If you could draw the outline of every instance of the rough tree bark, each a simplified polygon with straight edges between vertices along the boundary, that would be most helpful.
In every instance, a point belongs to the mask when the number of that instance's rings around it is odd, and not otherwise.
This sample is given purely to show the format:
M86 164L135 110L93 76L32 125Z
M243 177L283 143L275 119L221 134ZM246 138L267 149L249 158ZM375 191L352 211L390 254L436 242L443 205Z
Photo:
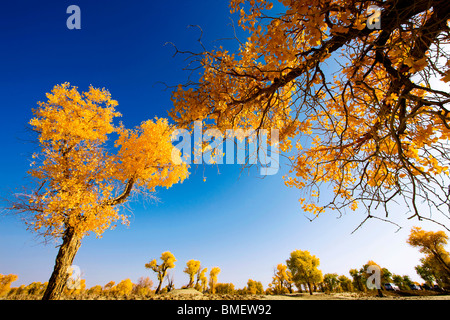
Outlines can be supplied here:
M63 238L63 242L59 249L58 255L57 255L53 272L49 280L48 285L44 294L42 300L57 300L60 298L66 284L67 280L69 277L68 268L71 266L75 256L81 244L81 240L75 233L72 227L68 227L65 232Z

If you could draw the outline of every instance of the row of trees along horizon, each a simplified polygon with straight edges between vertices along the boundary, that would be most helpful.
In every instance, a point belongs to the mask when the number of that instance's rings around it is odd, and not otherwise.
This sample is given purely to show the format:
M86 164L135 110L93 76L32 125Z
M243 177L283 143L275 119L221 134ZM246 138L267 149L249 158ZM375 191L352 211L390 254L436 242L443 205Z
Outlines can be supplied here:
M281 263L276 266L272 280L265 289L260 281L249 279L246 286L241 289L236 289L233 283L218 283L218 276L221 271L219 267L207 268L201 266L201 262L197 260L188 260L183 271L188 277L188 283L180 289L193 288L200 292L209 294L268 295L278 295L305 291L312 295L316 291L329 293L340 292L368 292L367 281L371 273L368 272L368 266L375 265L381 270L380 275L381 283L394 283L402 290L410 290L413 284L427 288L432 288L435 284L444 290L450 290L450 254L444 247L448 240L448 236L442 231L425 231L418 227L413 228L407 241L412 246L417 248L426 255L420 260L421 264L415 267L417 274L424 280L423 284L413 282L408 275L399 275L391 273L387 268L379 266L373 261L369 261L359 269L349 269L350 278L336 273L329 273L323 274L319 268L320 259L306 251L296 250L291 253L285 264ZM85 279L69 279L68 285L64 289L63 296L67 298L74 297L82 298L106 296L127 298L134 297L148 298L154 295L163 294L174 290L174 279L169 270L175 268L176 259L172 253L168 251L162 253L159 264L156 258L145 264L145 268L155 272L157 280L155 290L153 290L154 284L150 277L141 277L135 284L130 279L126 279L116 284L113 280L102 286L96 285L86 290ZM47 283L34 282L26 286L10 288L11 283L17 280L17 275L0 275L0 296L9 299L32 297L39 298L45 291ZM79 286L74 286L77 281Z
M32 166L28 174L30 181L21 191L13 194L4 211L22 216L28 229L42 236L62 241L43 297L46 301L60 298L67 280L67 273L84 237L93 234L100 236L119 222L129 224L128 217L122 210L133 194L153 195L155 189L181 183L189 177L189 165L174 156L171 137L175 129L193 129L195 121L202 120L204 129L237 130L279 129L279 152L288 155L289 173L283 176L286 186L299 190L300 206L306 214L320 215L327 211L366 208L365 220L373 218L389 220L391 204L404 208L415 219L435 222L448 231L450 139L450 95L446 86L450 79L449 32L450 0L326 1L282 1L276 6L269 0L230 0L230 14L238 16L237 27L247 37L245 41L236 40L236 50L225 44L209 49L198 38L199 52L176 49L175 56L183 55L187 71L200 70L199 79L187 78L172 86L170 120L161 118L144 121L134 129L113 123L121 114L115 109L118 105L107 89L90 88L87 92L80 92L68 82L56 86L33 112L34 117L29 123L39 143L39 150L33 154ZM448 263L433 252L435 259L427 262L424 270L435 269L435 263L448 273ZM332 196L320 196L323 185L332 191ZM419 204L429 206L431 215L421 212ZM369 9L372 4L376 5L376 24ZM330 65L336 66L335 73L326 72ZM107 144L114 143L116 154ZM385 208L383 213L376 212L376 208ZM293 273L294 285L299 274Z

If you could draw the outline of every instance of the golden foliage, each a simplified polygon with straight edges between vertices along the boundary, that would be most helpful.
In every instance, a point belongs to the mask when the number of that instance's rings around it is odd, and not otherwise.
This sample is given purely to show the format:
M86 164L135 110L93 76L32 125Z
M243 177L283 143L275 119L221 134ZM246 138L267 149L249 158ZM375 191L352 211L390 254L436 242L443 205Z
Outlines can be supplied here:
M130 279L125 279L120 282L115 286L111 288L111 292L114 294L121 295L126 295L124 296L131 294L133 288L133 284Z
M39 108L33 110L34 117L29 123L37 134L41 150L32 155L34 160L29 174L36 180L37 186L31 193L20 194L11 209L34 214L25 218L28 228L47 236L60 237L67 228L72 228L79 239L93 231L99 237L107 228L113 228L118 220L128 225L127 216L119 213L120 205L124 203L133 191L139 188L148 192L153 192L157 186L169 187L187 178L188 173L186 164L175 165L172 161L172 150L171 135L173 128L166 119L156 119L143 122L138 128L132 130L114 124L113 120L121 114L114 109L118 104L106 89L98 89L91 86L87 92L78 93L77 88L66 83L56 86L47 94L47 102L39 102ZM115 145L118 154L111 153L108 141L113 134L118 135Z
M316 256L310 254L309 251L296 250L291 253L289 258L286 262L288 267L292 274L292 278L298 288L302 284L307 285L311 294L312 294L312 287L314 283L318 283L322 282L323 278L322 272L318 268L320 261Z
M187 287L192 287L194 282L195 275L198 273L201 266L201 265L200 261L194 260L190 260L186 263L186 267L183 272L188 274L189 276L189 283Z
M434 277L438 277L444 280L445 286L450 286L450 254L444 247L448 242L448 235L443 231L426 231L419 227L413 227L407 240L407 243L414 247L418 247L420 252L426 255L424 259L422 259L422 264L425 268L434 271L432 273Z
M411 2L407 0L380 2L332 0L280 1L283 7L281 14L271 14L272 2L264 0L230 0L231 12L239 15L238 25L249 33L249 37L239 45L239 49L233 53L222 47L190 56L191 63L197 62L203 71L197 85L179 85L172 95L174 105L170 115L179 126L190 128L195 120L203 120L206 128L231 129L280 129L280 150L290 152L291 170L284 178L287 186L301 189L310 196L300 198L302 209L317 215L329 208L336 210L347 208L355 211L362 202L369 211L378 204L386 205L401 196L410 207L415 217L426 219L416 207L420 196L436 209L441 209L441 201L448 207L450 200L447 193L450 149L447 142L450 137L450 125L449 92L428 80L433 77L448 81L450 72L450 59L447 50L450 41L447 26L450 9L449 2L440 0ZM379 5L382 30L366 27L369 4ZM321 186L330 186L335 194L329 203L321 203L319 197ZM328 76L325 71L332 58L337 60L337 72Z
M167 251L162 253L160 258L163 262L158 265L156 259L154 259L145 265L145 268L153 270L157 275L159 282L158 286L156 290L156 293L160 293L161 285L165 278L167 274L167 270L175 267L175 262L177 261L173 254L171 252Z
M246 294L250 294L254 295L256 294L261 295L259 294L264 294L264 291L262 283L260 281L256 281L251 279L249 279L247 283L247 287L244 290Z
M214 294L215 292L215 287L217 282L218 276L218 275L221 271L219 267L212 267L209 274L209 279L210 293Z
M17 280L18 278L18 276L13 274L5 275L0 274L0 297L8 293L9 292L11 283Z
M197 279L195 287L195 289L201 292L202 292L206 291L208 280L206 274L208 270L208 268L202 268L204 269L199 269L199 271L197 273Z
M448 237L444 231L426 231L419 227L413 227L407 240L407 243L414 247L419 247L420 252L425 253L440 253L445 251L444 247L447 243Z

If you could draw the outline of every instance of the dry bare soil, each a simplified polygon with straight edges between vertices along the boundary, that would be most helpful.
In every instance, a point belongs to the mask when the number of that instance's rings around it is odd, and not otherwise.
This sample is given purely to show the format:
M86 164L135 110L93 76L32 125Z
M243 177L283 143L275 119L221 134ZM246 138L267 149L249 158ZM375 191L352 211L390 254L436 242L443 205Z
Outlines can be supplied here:
M383 291L384 297L378 298L375 291L366 293L353 292L335 293L328 294L315 292L312 296L308 293L296 293L281 295L248 295L226 294L204 294L194 289L189 289L177 289L168 293L148 296L131 295L127 296L101 295L96 295L84 294L73 296L63 296L60 300L261 300L318 300L450 300L450 292L443 293L432 291L425 291L421 290L413 291L398 291L394 292ZM40 295L15 295L11 297L1 297L0 300L39 300L43 297Z
M344 293L333 293L329 294L323 293L315 293L311 295L308 293L295 293L283 295L245 295L223 294L221 295L203 294L193 289L178 289L163 295L154 296L152 299L171 300L371 300L375 299L390 300L450 300L450 294L444 294L432 291L423 291L419 290L415 291L411 290L412 291L383 292L384 297L380 298L376 296L376 292L362 293L352 293L348 292Z

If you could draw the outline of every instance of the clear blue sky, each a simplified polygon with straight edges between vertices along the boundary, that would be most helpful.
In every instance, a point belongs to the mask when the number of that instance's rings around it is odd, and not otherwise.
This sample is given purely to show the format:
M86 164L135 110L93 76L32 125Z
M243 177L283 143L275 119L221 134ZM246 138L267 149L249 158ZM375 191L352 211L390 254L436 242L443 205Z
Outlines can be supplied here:
M405 243L411 226L417 221L406 221L403 208L391 214L405 227L396 233L396 227L377 221L369 221L355 233L351 233L364 217L364 212L350 213L339 219L333 214L325 214L312 222L305 218L298 202L299 192L284 186L282 178L284 167L275 175L262 179L255 170L241 172L239 165L224 165L217 167L193 167L191 177L182 184L158 192L159 203L131 203L131 225L106 232L101 240L92 236L84 239L74 262L81 268L88 287L129 278L134 282L141 276L149 276L156 282L156 276L144 268L144 264L169 249L178 260L173 274L177 288L189 281L182 271L189 259L201 260L203 267L220 266L219 282L233 282L238 289L244 286L249 278L260 281L267 287L276 265L285 261L294 249L308 250L320 258L322 271L348 275L349 268L359 268L370 259L398 274L407 274L419 281L414 269L422 255ZM175 85L186 80L183 57L173 58L174 49L164 43L172 42L182 49L197 49L198 29L188 29L187 25L199 25L204 29L204 44L212 48L215 39L233 36L227 1L77 1L25 1L4 3L0 11L0 139L2 146L0 161L0 191L4 198L26 183L25 176L35 145L26 141L30 137L25 128L37 101L42 101L53 86L67 81L85 91L90 85L107 88L119 103L118 109L123 115L122 120L127 127L132 127L147 119L157 116L167 117L167 110L171 108L170 94L159 82ZM20 277L12 286L48 281L57 251L53 242L45 246L34 234L27 232L18 217L0 217L0 274L14 273ZM66 7L76 3L81 9L81 30L66 29ZM422 224L425 229L438 230L437 226Z

